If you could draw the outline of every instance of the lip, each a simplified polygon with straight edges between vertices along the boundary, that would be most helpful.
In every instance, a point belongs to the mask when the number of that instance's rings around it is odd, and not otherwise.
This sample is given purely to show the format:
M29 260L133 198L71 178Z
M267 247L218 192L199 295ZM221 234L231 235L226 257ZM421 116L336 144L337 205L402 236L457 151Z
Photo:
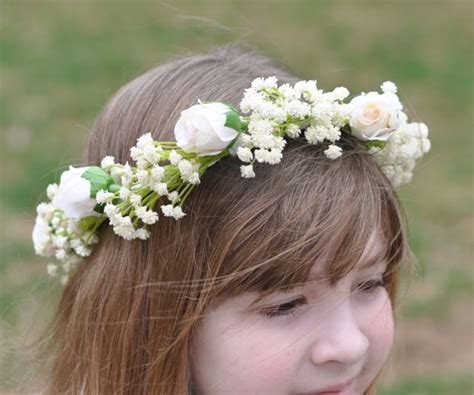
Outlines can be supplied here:
M352 380L347 381L344 383L325 388L319 391L307 393L300 393L296 395L353 395L352 386L354 379L350 379Z

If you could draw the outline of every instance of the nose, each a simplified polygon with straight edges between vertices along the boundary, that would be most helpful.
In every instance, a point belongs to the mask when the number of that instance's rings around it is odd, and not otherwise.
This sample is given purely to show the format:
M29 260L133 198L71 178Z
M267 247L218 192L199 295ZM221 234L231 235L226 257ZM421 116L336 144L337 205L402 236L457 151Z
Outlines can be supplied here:
M311 359L313 364L318 365L322 365L331 362L335 362L346 365L356 365L361 363L367 356L370 343L367 337L357 321L357 317L352 310L349 302L345 302L331 309L325 316L320 319L315 328L315 340L312 344L311 351Z

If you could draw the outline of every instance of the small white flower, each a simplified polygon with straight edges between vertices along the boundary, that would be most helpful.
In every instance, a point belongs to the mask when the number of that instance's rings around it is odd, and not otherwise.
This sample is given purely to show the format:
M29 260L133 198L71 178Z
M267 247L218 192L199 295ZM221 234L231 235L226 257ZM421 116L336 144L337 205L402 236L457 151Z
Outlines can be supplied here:
M393 94L397 93L397 87L393 82L389 81L384 81L386 82L382 83L381 88L382 92L387 93L393 93Z
M339 140L341 135L341 130L340 132L339 128L333 126L329 128L328 127L325 138L331 142L335 143L334 142Z
M161 209L165 217L172 217L176 219L176 220L181 218L185 216L186 215L182 210L181 206L174 206L171 204L167 205L163 205L162 204Z
M59 215L55 215L51 220L51 224L55 229L59 229L61 226L62 219Z
M57 276L58 272L58 266L56 264L50 263L47 266L47 271L50 276L53 277Z
M310 126L307 128L304 134L307 141L311 144L317 144L324 141L325 140L328 134L328 129L323 126L318 125L317 127Z
M136 147L140 149L144 149L145 148L148 146L152 146L154 145L154 141L152 137L151 138L151 133L146 133L138 138L137 141Z
M179 200L179 195L177 191L172 191L172 192L168 194L168 199L172 202L170 203L176 204Z
M333 90L333 95L334 99L339 101L343 100L347 97L349 96L349 92L347 88L343 87L338 87Z
M151 225L157 222L159 218L158 219L158 215L155 211L151 210L147 210L146 206L136 207L135 214L146 224Z
M54 200L57 193L59 189L59 187L57 184L53 183L53 184L48 185L47 190L47 194L48 198L52 201Z
M131 193L130 189L127 188L122 186L119 191L119 195L120 199L124 201L128 199L130 197Z
M154 191L158 193L157 194L161 196L165 196L168 195L167 183L158 183L153 186Z
M114 160L115 160L113 156L106 156L102 159L101 164L101 168L105 170L110 170L113 166L115 164Z
M61 236L53 236L52 239L53 245L57 248L65 248L68 240L67 237Z
M136 172L137 181L143 186L147 186L148 184L149 179L150 175L149 171L142 169Z
M175 126L174 131L177 145L185 151L195 153L199 156L214 155L218 154L224 150L238 135L238 131L230 127L226 126L227 118L227 113L234 111L225 104L217 102L211 103L203 103L195 105L181 112L180 117Z
M259 77L253 80L251 84L251 88L257 90L261 90L267 88L276 88L278 79L274 76L272 76L267 78Z
M144 240L148 239L150 236L150 231L146 229L142 228L138 228L140 229L137 229L134 236L139 239Z
M140 205L142 198L142 196L138 194L135 193L131 193L129 198L132 205L136 206Z
M126 240L131 240L136 237L135 236L135 229L131 221L130 217L126 216L128 217L123 217L119 222L113 229L115 233L119 236L120 236Z
M242 166L240 167L241 171L241 176L244 178L251 178L255 177L254 168L253 170L253 165L248 165L246 166Z
M163 151L161 147L156 147L152 145L148 146L143 149L143 155L146 160L147 161L151 164L154 164L158 162L161 158L161 152Z
M113 200L115 196L115 194L104 190L99 190L96 195L96 200L99 204L108 203L112 203Z
M160 182L163 176L165 171L164 168L156 164L152 167L151 171L151 175L154 182L156 183Z
M299 100L293 100L284 104L286 112L291 116L302 119L309 115L311 111L311 106L306 103Z
M253 156L252 152L249 148L245 147L238 147L237 151L237 155L240 160L244 162L250 162L254 159Z
M131 186L133 179L133 171L131 167L127 161L126 164L122 167L121 176L121 182L122 186L129 187Z
M79 256L85 257L91 254L91 249L84 245L81 241L77 239L74 239L70 241L71 247Z
M47 250L46 246L50 243L50 229L48 224L41 216L37 216L35 224L32 235L35 251L37 254L42 255L46 254ZM49 253L52 253L51 249L49 249Z
M285 83L286 84L282 84L278 89L278 90L283 96L283 98L288 100L292 99L296 99L298 94L294 88L289 84Z
M308 81L299 81L295 84L294 88L296 92L303 97L311 102L317 102L320 97L320 92L317 87L317 81L315 80L310 80Z
M45 203L43 202L38 205L36 210L38 215L45 219L45 220L50 221L52 218L57 209L57 207L50 203Z
M292 138L296 138L300 136L301 132L301 129L295 124L289 124L286 131L287 135Z
M66 230L68 234L77 234L80 232L79 221L69 220L67 224Z
M274 165L280 163L283 155L281 150L272 148L268 153L267 156L267 163Z
M109 217L115 217L118 215L120 215L120 209L116 206L112 204L106 204L105 208L104 209L104 213Z
M143 150L139 148L135 147L132 147L130 150L130 155L132 159L136 162L142 161L144 159Z
M183 181L187 181L193 172L194 168L191 162L185 159L182 159L178 164L178 168Z
M65 250L63 249L58 249L55 254L55 258L60 261L64 261L67 255Z
M182 156L175 151L176 150L171 150L169 156L169 160L172 165L178 165L178 163L182 160Z
M271 121L267 119L258 119L260 118L254 119L252 118L248 126L248 130L251 134L266 135L270 135L273 133L274 129L274 122Z
M195 185L200 184L199 172L193 172L188 179L188 182L191 184Z
M332 160L339 158L342 154L342 148L336 145L329 145L329 146L324 152L324 154L330 159L334 159Z

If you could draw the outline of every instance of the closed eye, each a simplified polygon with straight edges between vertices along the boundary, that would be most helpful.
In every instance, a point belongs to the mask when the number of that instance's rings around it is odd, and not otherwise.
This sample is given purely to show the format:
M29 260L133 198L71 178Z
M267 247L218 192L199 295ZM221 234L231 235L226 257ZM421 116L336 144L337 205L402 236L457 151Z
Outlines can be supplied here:
M295 314L297 309L301 306L307 304L307 299L304 297L299 297L297 298L279 305L266 308L262 309L260 313L266 318L270 318L281 317Z
M381 279L375 279L377 280L372 280L364 282L356 287L356 292L360 292L370 294L368 295L373 295L378 291L379 287L385 287L385 282Z

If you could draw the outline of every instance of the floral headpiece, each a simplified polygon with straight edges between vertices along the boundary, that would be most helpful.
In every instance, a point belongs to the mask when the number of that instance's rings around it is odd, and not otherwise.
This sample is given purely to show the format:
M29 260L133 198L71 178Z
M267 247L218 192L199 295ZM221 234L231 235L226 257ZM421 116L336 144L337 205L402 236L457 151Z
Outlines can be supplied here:
M162 215L179 219L186 215L182 209L183 204L209 167L228 155L237 156L244 164L240 168L242 178L255 178L254 162L267 163L273 165L280 163L287 138L296 139L303 134L308 144L326 144L325 156L334 160L342 155L342 148L337 144L343 133L351 134L362 140L394 187L410 181L416 160L429 151L428 129L424 123L409 122L397 95L396 84L386 81L381 86L382 93L375 92L363 93L344 104L350 92L344 87L339 87L330 92L323 92L314 80L297 82L294 86L287 84L278 86L276 77L256 78L244 93L239 111L230 105L219 102L201 102L183 111L174 128L176 141L154 141L150 133L142 135L129 153L137 166L116 163L113 156L103 158L100 165L70 169L62 173L59 184L50 184L47 189L48 203L40 203L37 208L37 216L33 234L35 252L42 256L56 258L57 262L48 264L48 274L60 277L64 284L72 269L85 257L91 254L91 246L98 242L97 230L107 219L116 234L127 240L149 238L148 226L159 221L159 213L153 210L160 199L166 198L169 203L160 205Z

